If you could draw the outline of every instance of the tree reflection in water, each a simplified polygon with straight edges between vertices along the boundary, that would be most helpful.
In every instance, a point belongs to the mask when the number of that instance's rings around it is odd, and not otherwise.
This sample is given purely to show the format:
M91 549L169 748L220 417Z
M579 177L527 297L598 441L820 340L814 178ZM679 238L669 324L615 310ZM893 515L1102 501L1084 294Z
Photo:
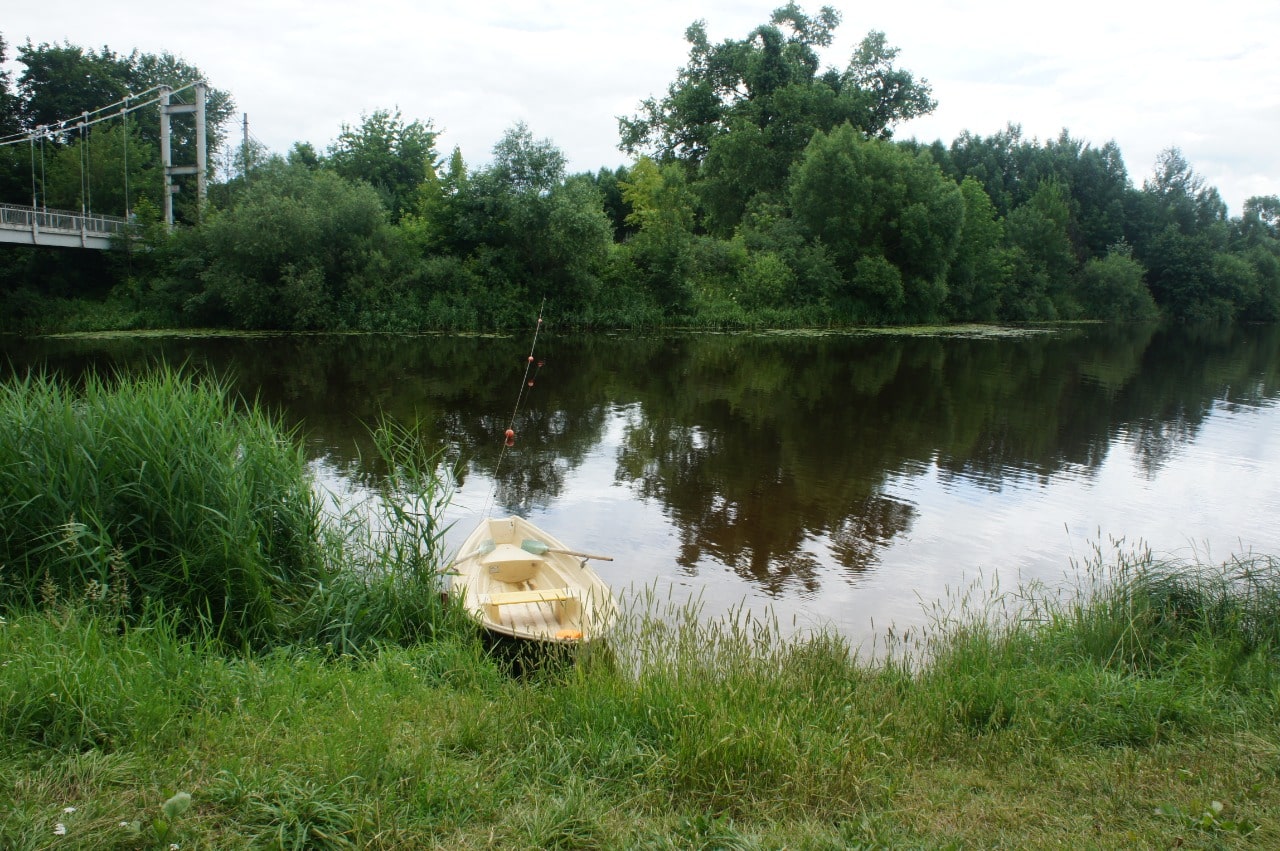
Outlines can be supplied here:
M1178 451L1196 440L1210 413L1273 406L1280 386L1280 330L1274 327L1093 327L1003 335L984 330L921 335L893 334L770 335L766 334L576 335L544 332L538 352L546 361L515 422L516 445L497 466L527 352L517 336L295 336L0 340L0 371L40 364L74 377L87 368L135 370L160 359L230 376L246 398L256 398L297 426L312 453L354 478L377 476L367 430L381 416L418 424L458 467L464 492L492 491L497 512L578 511L584 468L605 456L612 472L602 486L620 492L606 521L611 534L626 537L632 505L657 505L672 529L674 571L692 578L718 564L764 595L816 594L835 572L851 580L879 563L886 549L911 535L922 508L887 485L895 479L933 469L942 481L998 493L1016 483L1043 486L1063 474L1093 477L1120 439L1134 449L1139 475L1152 480Z

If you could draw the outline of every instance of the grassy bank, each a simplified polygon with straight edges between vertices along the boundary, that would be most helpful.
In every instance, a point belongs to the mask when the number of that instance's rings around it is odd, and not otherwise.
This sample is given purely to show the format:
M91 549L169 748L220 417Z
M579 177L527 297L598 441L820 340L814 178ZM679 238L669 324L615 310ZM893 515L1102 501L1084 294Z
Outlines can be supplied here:
M418 449L412 430L381 429L377 442L390 470L377 504L330 519L309 502L288 532L271 523L256 534L303 542L293 549L252 538L267 577L290 570L288 583L266 581L268 629L230 601L245 573L223 573L207 542L241 539L203 528L232 512L186 495L147 523L110 508L134 493L156 463L144 454L131 467L115 449L84 450L108 422L84 430L99 390L106 401L135 392L132 404L109 408L122 435L180 434L190 457L219 459L190 469L206 493L256 494L238 463L269 443L287 484L307 480L277 424L255 433L253 405L232 404L218 385L165 374L75 392L35 378L9 386L0 408L1 448L21 436L27 448L0 463L6 541L0 651L0 848L417 848L1271 847L1280 842L1280 565L1269 559L1239 560L1215 567L1162 564L1132 551L1086 566L1070 594L1032 588L956 602L910 640L887 634L887 662L859 661L836 636L786 639L769 620L702 621L695 611L664 612L642 597L610 653L546 662L519 677L440 601L428 581L440 541L432 517L442 497L434 463ZM199 563L205 597L140 592L157 581L141 552L168 552L165 571ZM32 479L56 494L47 517L32 511L25 550L8 519L35 499ZM218 419L186 433L170 423L201 407L187 393L208 393ZM206 446L220 428L238 434L229 457Z
M786 641L763 622L632 619L621 660L592 657L514 678L466 631L343 657L305 646L229 656L215 643L186 637L158 612L123 630L82 600L10 616L0 632L2 730L0 843L7 847L341 847L693 848L998 847L1272 847L1280 838L1280 709L1276 635L1280 574L1270 561L1237 562L1209 572L1124 561L1084 599L1019 601L1028 618L1013 620L962 610L914 646L931 660L864 665L833 637ZM161 836L150 822L175 792L190 793L193 803Z

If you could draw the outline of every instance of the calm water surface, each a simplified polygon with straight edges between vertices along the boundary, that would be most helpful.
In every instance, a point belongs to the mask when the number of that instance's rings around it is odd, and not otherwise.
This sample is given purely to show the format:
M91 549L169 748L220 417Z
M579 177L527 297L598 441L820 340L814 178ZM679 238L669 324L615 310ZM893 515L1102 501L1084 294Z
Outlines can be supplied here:
M832 625L858 643L889 624L922 623L925 605L973 582L1063 581L1099 540L1141 541L1163 556L1220 559L1243 552L1280 553L1280 329L1276 328L1087 328L1048 333L908 335L560 335L544 330L535 353L544 362L516 417L517 444L498 461L531 344L529 337L301 336L150 338L0 338L0 372L41 364L71 376L94 367L137 369L158 360L211 368L300 427L322 486L340 492L358 488L379 472L371 464L367 426L383 414L417 422L459 466L462 478L449 513L454 547L484 513L520 512L576 547L617 557L599 570L619 591L650 586L679 600L697 595L712 615L738 606L775 613L786 628Z

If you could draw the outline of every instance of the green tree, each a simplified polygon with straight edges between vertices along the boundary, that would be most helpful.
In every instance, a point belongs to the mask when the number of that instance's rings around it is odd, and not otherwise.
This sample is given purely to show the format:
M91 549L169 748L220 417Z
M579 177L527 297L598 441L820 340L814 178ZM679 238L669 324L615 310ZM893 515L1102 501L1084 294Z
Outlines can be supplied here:
M1006 220L1006 232L1012 251L1012 277L1001 312L1004 319L1018 320L1071 318L1079 312L1071 287L1079 262L1069 231L1071 218L1066 198L1057 181L1042 181L1030 200L1011 211Z
M881 321L937 319L946 297L946 277L957 247L964 216L964 200L957 185L945 177L927 155L915 155L886 141L868 138L849 124L828 133L817 133L793 173L789 198L795 218L830 251L847 284L845 295L857 318ZM890 267L900 276L901 298L896 294L898 287Z
M898 51L886 44L883 33L870 32L854 52L845 70L820 70L819 49L830 46L841 16L831 7L825 7L815 16L805 15L794 2L775 10L769 23L756 28L744 39L711 44L703 20L691 25L685 35L690 44L689 64L680 69L665 98L645 100L638 115L619 119L622 149L632 154L650 153L659 164L684 163L707 213L707 226L720 237L729 236L751 199L760 193L782 193L791 164L799 157L814 134L849 122L870 136L889 137L895 124L934 109L928 83L893 65Z
M693 225L695 200L689 189L682 169L674 165L660 167L649 157L640 157L631 168L627 180L621 183L622 197L632 210L625 222L639 230L626 245L629 259L639 271L643 286L667 313L678 315L689 309L692 293L688 284L692 268Z
M1126 243L1117 243L1104 258L1092 258L1085 262L1079 274L1078 296L1083 315L1088 318L1118 321L1148 321L1158 317L1159 311L1145 283L1145 271L1140 263L1132 258L1132 249Z
M0 32L0 140L18 132L20 121L18 99L13 92L11 74L6 65L8 61L8 44Z
M152 54L137 52L123 56L104 46L101 51L87 50L69 43L33 45L29 40L19 51L17 59L25 68L18 81L19 112L24 130L44 126L57 129L72 124L83 113L100 109L132 95L139 95L163 84L177 89L206 78L200 69L169 53ZM216 150L224 137L225 124L235 110L232 100L226 91L210 87L206 91L206 129L208 150ZM194 122L173 122L173 143L176 157L187 153L193 145ZM159 146L159 122L139 122L139 131L149 143ZM194 163L194 154L186 158Z
M843 73L832 69L819 75L820 61L816 49L831 45L841 15L832 7L823 7L816 16L808 16L793 2L774 11L769 24L758 27L743 40L729 40L713 46L708 38L705 20L694 23L685 33L690 46L689 64L680 69L665 98L645 100L637 117L619 119L623 149L631 153L651 152L659 162L678 160L696 165L707 155L713 138L731 129L737 118L761 128L779 120L788 132L779 136L798 155L815 129L829 129L848 120L870 135L888 135L895 123L929 112L935 107L928 84L892 64L899 51L886 45L883 33L872 31L860 42ZM819 93L799 97L807 109L793 110L785 100L798 97L792 86L820 89ZM813 108L817 102L827 107L821 112Z
M488 167L467 175L459 153L444 179L425 187L414 226L420 243L453 259L435 262L437 297L455 303L463 297L475 304L480 323L503 327L524 319L544 296L566 317L582 310L596 292L614 235L598 191L589 178L564 179L565 156L548 140L536 140L524 123L517 123L495 144L493 161Z
M360 315L388 301L382 287L404 281L405 269L398 267L392 232L378 194L366 184L349 182L329 170L314 171L277 160L232 209L213 213L202 227L183 236L183 253L199 258L197 275L203 291L184 306L190 321L213 321L247 329L315 330L360 327Z
M1275 239L1280 239L1280 196L1272 195L1268 196L1252 196L1245 201L1242 217L1242 224L1247 228L1255 224L1259 231L1259 235Z
M1101 256L1124 235L1126 209L1134 192L1118 147L1113 140L1098 148L1074 138L1065 130L1058 136L1043 143L1023 138L1020 126L1011 123L1005 130L985 138L963 132L943 154L939 142L934 147L935 158L955 180L973 177L982 184L1002 218L1031 200L1043 182L1057 183L1068 210L1067 232L1079 257Z
M493 149L494 160L489 173L509 191L517 195L543 195L550 192L564 177L566 162L563 152L549 139L536 140L524 122L518 122L505 133Z
M363 118L358 128L344 124L337 139L329 151L329 163L338 174L347 179L364 181L374 188L395 221L414 206L419 187L441 167L434 145L438 135L429 122L414 121L406 124L398 111L377 110Z
M84 208L91 212L124 216L140 198L161 199L163 187L162 169L157 151L140 133L135 122L130 120L127 125L121 121L105 124L75 142L52 149L43 170L44 184L43 200L49 207L76 210Z
M1273 322L1280 318L1280 196L1253 196L1245 201L1242 215L1234 224L1232 250L1248 261L1254 269L1255 297L1242 307L1241 314L1250 320Z
M1166 149L1158 156L1154 173L1144 182L1141 194L1130 207L1127 227L1136 258L1148 269L1148 287L1163 311L1176 318L1223 320L1232 318L1242 306L1235 299L1246 296L1249 288L1236 267L1218 260L1216 256L1228 249L1230 233L1225 206L1216 189L1206 184L1177 148Z
M140 93L165 84L176 90L201 81L207 81L207 77L198 67L167 51L156 54L134 51L127 59L126 79L129 93ZM206 144L210 152L219 149L225 140L228 124L235 111L235 104L229 92L212 86L206 86ZM171 125L175 158L180 158L185 162L194 163L194 121L174 121ZM139 113L139 129L145 139L158 146L159 142L158 121L154 122L142 118L146 113ZM185 102L195 102L189 90L177 96Z
M62 122L75 119L85 112L103 107L123 98L129 89L129 60L105 47L100 52L84 49L65 41L62 45L43 43L38 46L29 41L18 49L17 61L26 66L18 81L21 120L24 128L30 130L40 126L59 127Z
M993 203L981 184L974 177L966 177L959 185L964 204L964 217L955 255L947 277L948 288L946 312L951 319L991 321L996 320L1010 273L1008 250L1005 245L1004 224L997 214Z
M1010 122L1005 129L988 137L977 136L965 130L953 141L945 158L936 158L939 163L945 165L949 174L958 181L971 176L981 184L992 201L999 216L1006 217L1013 208L1027 199L1031 192L1023 190L1020 151L1024 144L1021 126Z
M0 146L0 200L16 203L31 203L31 188L28 151L17 135L20 130L19 102L12 88L11 74L6 65L8 58L8 45L0 32L0 142L13 142L18 143Z
M455 253L464 250L459 218L465 214L463 194L468 178L466 165L460 149L455 147L450 157L448 165L442 173L429 173L419 187L413 212L403 214L399 224L421 253Z
M622 242L635 233L635 228L625 221L632 211L624 199L621 186L628 178L629 172L626 166L620 166L613 170L602 168L593 176L593 180L603 200L605 211L613 225L615 242Z

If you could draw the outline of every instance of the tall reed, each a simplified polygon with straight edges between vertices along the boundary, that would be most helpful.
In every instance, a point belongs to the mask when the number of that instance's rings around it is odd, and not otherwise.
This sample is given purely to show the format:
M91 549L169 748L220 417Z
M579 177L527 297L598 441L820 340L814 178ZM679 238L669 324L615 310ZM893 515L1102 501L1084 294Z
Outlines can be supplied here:
M337 654L361 654L379 643L410 644L434 640L443 633L457 638L471 631L457 606L444 602L439 572L446 559L444 536L448 528L441 519L451 493L441 454L429 445L421 427L383 420L373 431L373 444L383 473L374 478L364 497L329 517L325 527L326 552L338 562L325 581L314 586L299 609L290 630L298 641L320 645Z
M301 447L280 423L256 406L234 405L225 383L162 365L136 377L88 375L79 390L49 375L33 372L0 385L0 563L3 567L0 608L36 603L37 589L76 597L86 588L108 589L126 600L125 615L137 615L148 597L180 613L188 627L200 624L231 644L265 644L280 635L286 603L306 593L325 573L318 540L320 514Z

